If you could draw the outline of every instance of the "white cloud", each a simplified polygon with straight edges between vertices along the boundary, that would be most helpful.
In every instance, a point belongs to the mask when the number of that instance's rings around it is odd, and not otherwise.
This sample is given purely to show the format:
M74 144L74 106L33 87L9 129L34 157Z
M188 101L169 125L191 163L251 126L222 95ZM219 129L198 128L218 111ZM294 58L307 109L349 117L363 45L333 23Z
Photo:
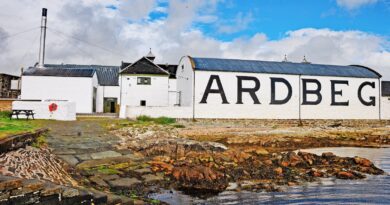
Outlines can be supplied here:
M340 6L345 8L349 10L354 10L366 5L368 5L376 3L379 0L337 0L337 4Z
M388 49L390 42L383 37L358 31L335 31L327 29L316 29L308 28L287 32L284 37L278 40L269 40L265 34L258 33L250 37L235 39L231 41L222 41L208 36L193 26L194 22L202 21L202 16L215 16L217 1L184 0L174 0L169 2L167 12L167 18L155 20L148 19L149 13L155 11L158 5L149 7L132 16L124 15L122 11L106 9L107 5L119 5L116 0L100 2L92 0L86 0L76 3L72 0L54 1L0 1L0 6L4 11L0 19L0 24L3 29L0 33L14 34L32 27L40 27L40 9L47 6L48 10L47 63L67 63L119 65L121 61L133 61L146 54L151 46L160 63L178 63L181 56L186 55L209 57L218 57L281 61L285 53L291 61L300 62L305 54L312 63L351 65L349 64L359 64L371 67L381 72L390 81L390 53ZM33 31L0 41L1 52L0 59L0 72L18 73L21 66L25 67L33 65L38 59L39 28ZM79 39L89 42L92 46L81 42L75 39ZM59 31L65 34L56 33L53 31Z
M225 22L224 24L218 25L218 32L223 33L228 33L226 34L239 32L246 29L253 20L252 13L243 14L242 12L239 12L234 19Z

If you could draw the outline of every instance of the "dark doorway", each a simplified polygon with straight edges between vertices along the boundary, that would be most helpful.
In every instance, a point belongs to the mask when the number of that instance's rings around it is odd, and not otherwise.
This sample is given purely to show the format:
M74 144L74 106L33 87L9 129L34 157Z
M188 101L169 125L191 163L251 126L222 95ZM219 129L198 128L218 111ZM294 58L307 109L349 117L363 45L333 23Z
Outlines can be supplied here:
M117 98L104 98L104 113L116 113Z

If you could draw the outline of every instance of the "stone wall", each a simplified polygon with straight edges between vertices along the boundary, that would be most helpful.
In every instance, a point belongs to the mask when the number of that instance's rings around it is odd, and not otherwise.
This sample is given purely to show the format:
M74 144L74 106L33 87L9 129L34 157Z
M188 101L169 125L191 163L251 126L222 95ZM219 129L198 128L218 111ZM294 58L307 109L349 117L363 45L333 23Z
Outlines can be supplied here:
M195 119L195 122L191 119L178 119L179 122L188 122L186 123L193 122L203 124L210 124L214 125L219 124L232 124L246 126L267 127L271 127L275 126L284 127L303 126L312 127L335 127L339 126L360 128L365 127L378 127L383 126L390 125L390 120L300 120L275 120L277 119L269 120L264 119L260 120L256 120L252 119L248 120L240 119L234 120L236 119Z
M29 132L15 135L11 136L5 138L0 140L0 154L6 152L13 150L14 150L25 147L26 145L30 145L41 135L48 131L47 129L41 129L34 132Z
M0 99L0 112L3 111L11 111L12 109L12 102L16 99Z
M0 175L0 205L17 204L34 204L36 203L48 205L69 204L107 204L107 196L102 194L97 193L93 193L86 190L73 188L65 186L57 185L53 183L39 180L35 179L24 179L13 177Z

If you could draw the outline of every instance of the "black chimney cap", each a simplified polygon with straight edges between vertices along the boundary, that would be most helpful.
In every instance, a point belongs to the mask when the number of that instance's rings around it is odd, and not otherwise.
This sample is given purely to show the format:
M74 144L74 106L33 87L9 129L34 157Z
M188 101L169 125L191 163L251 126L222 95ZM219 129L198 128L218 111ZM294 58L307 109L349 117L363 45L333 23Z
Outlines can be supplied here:
M46 8L42 8L42 16L45 16L46 18L47 14L47 9Z

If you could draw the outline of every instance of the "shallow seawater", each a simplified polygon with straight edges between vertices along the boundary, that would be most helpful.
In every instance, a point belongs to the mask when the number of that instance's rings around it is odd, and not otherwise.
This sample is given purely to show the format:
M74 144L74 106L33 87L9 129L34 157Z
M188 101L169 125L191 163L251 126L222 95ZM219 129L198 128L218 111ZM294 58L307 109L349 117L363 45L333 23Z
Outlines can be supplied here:
M341 147L337 148L323 148L300 150L317 154L325 152L332 152L337 155L344 157L352 157L357 156L364 157L373 161L375 165L384 170L388 174L377 176L367 175L367 179L357 180L343 180L331 178L320 179L318 181L294 187L285 187L283 192L273 192L269 193L265 192L258 193L245 191L241 192L227 191L223 192L216 196L206 199L202 199L189 196L177 191L165 190L161 193L152 194L150 197L175 205L190 204L390 204L390 148L377 149L369 148L350 148Z

